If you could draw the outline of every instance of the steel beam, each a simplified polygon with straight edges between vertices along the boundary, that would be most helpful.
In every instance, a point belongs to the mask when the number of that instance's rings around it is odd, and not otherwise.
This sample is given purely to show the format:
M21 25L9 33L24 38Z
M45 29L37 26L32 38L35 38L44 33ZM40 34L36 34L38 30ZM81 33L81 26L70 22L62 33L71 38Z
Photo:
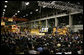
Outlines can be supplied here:
M30 22L39 21L43 20L50 19L58 17L69 16L69 14L59 14L57 15L51 16L43 18L42 18L35 20L30 21ZM70 13L70 15L72 15L77 14L82 12L73 12L75 13Z

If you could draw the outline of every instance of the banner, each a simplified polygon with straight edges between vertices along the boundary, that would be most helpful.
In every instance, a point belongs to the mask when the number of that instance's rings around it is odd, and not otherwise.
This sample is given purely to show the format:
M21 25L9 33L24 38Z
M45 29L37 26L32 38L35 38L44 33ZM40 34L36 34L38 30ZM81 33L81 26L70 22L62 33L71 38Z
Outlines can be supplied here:
M8 21L13 22L13 18L9 18Z

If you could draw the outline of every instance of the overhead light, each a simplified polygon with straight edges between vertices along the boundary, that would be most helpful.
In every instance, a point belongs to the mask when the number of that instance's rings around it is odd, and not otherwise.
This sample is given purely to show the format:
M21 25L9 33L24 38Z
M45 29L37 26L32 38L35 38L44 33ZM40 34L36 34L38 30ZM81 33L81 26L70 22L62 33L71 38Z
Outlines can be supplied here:
M17 15L17 13L14 14Z
M19 10L18 13L20 12Z
M69 1L68 3L70 3Z
M5 13L4 11L3 14Z
M8 3L8 1L5 1L5 3Z
M29 13L32 14L32 12Z
M4 8L3 11L6 11Z
M44 9L46 6L43 6Z
M28 16L28 14L25 15Z
M35 10L38 11L38 9Z
M23 17L25 17L24 15Z
M29 2L24 3L27 5L29 5Z
M14 14L13 16L15 16Z
M7 6L8 5L3 6L6 8Z

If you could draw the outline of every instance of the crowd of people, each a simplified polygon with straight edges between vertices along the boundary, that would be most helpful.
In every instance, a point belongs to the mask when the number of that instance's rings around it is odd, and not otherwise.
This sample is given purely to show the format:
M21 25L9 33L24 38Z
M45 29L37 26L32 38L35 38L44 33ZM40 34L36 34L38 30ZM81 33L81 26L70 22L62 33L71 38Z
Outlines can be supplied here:
M56 36L50 35L41 36L35 35L28 35L26 34L25 36L21 36L21 34L14 33L10 32L3 32L5 33L1 33L1 53L4 54L4 53L7 54L83 54L83 34L78 33L74 33L69 35L54 35Z

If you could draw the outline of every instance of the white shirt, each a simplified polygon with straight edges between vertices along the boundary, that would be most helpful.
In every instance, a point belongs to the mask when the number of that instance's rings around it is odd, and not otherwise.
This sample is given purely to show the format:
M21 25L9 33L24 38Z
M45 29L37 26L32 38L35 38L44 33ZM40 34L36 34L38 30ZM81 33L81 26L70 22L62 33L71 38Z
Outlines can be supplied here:
M65 54L72 54L72 52L65 52Z
M77 51L79 53L77 54L81 54L81 50Z
M29 54L37 54L37 51L33 50L29 50Z
M61 52L57 52L59 53L55 53L58 54L63 54Z

